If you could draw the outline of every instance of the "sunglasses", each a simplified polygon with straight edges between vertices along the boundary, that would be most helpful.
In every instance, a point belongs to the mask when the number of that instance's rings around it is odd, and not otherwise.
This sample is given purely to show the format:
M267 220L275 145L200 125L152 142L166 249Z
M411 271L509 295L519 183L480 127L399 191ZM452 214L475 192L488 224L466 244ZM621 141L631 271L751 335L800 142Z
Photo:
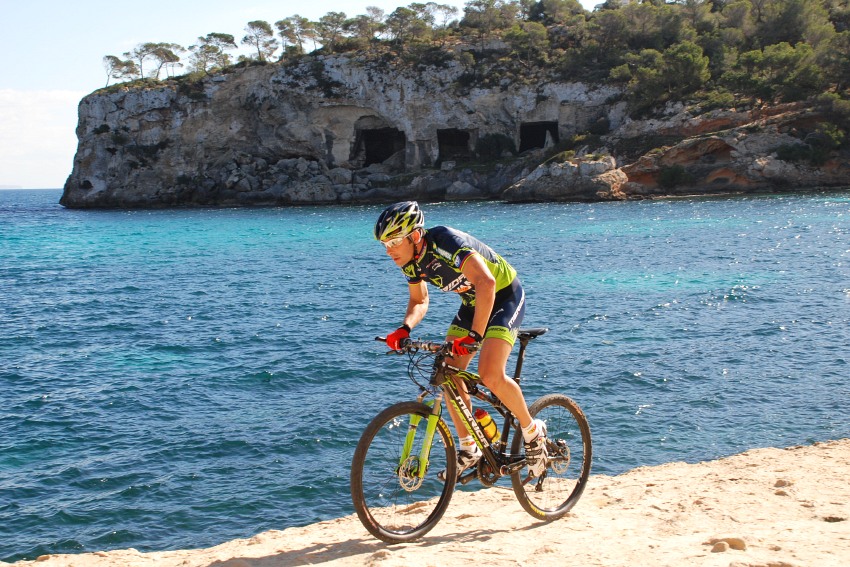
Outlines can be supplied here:
M380 242L388 249L396 247L400 245L408 236L403 236Z

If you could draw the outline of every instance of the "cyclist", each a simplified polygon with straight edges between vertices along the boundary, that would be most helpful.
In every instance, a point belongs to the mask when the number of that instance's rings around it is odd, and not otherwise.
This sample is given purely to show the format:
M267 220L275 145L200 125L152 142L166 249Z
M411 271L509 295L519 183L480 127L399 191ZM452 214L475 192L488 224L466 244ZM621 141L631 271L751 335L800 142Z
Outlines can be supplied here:
M477 349L480 353L478 368L482 381L513 413L519 420L525 443L525 449L530 475L540 476L545 468L545 423L531 418L519 385L504 371L524 314L525 296L515 269L487 245L465 233L449 227L441 226L425 229L423 213L415 200L392 204L382 212L374 227L374 237L384 245L387 253L402 270L408 281L409 299L402 325L387 336L386 342L391 349L398 349L401 342L424 317L430 304L426 281L445 291L459 293L461 305L448 330L446 340L452 343L452 359L455 366L466 369ZM458 474L477 464L483 454L470 435L459 438ZM454 408L448 408L457 432L467 431ZM471 401L461 381L461 396L471 411Z

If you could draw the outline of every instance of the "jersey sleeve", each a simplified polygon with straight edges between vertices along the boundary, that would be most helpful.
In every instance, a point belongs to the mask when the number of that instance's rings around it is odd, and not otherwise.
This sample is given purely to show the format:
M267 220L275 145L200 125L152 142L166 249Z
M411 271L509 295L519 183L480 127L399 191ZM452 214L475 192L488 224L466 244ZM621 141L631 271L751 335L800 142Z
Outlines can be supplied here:
M415 270L411 264L405 265L407 266L402 267L402 271L405 276L407 280L408 284L412 285L420 283L423 279L421 276L417 275Z

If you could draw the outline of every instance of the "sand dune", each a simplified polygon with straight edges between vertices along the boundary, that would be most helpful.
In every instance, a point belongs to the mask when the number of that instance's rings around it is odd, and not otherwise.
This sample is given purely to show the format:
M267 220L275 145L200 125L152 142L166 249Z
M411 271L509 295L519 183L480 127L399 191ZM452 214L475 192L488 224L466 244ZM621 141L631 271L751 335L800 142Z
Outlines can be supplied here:
M850 438L801 447L757 449L719 460L694 464L676 463L635 469L619 476L594 475L580 502L566 518L547 524L537 522L522 510L508 487L456 493L447 513L435 529L418 542L390 546L370 537L354 515L299 528L265 532L249 539L232 541L207 549L144 553L128 550L70 555L52 555L14 565L97 567L107 566L256 567L320 564L343 566L444 566L452 565L531 566L565 565L598 566L850 567Z

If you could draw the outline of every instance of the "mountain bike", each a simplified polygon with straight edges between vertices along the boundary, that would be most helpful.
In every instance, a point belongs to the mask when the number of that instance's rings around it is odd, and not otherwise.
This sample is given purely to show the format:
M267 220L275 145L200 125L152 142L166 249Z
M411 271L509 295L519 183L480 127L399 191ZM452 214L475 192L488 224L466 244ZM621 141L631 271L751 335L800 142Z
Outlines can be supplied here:
M537 478L528 474L522 434L518 420L496 396L482 385L478 374L450 365L451 343L415 340L407 338L396 353L409 355L408 375L421 391L416 400L397 403L380 412L366 427L354 452L350 475L352 500L359 519L373 536L388 543L407 542L423 536L437 524L448 507L457 482L465 485L475 479L489 488L503 477L510 477L513 490L521 506L538 520L552 521L564 516L579 500L590 475L592 450L590 427L584 413L573 400L563 394L547 394L535 401L529 408L531 415L543 420L547 427L547 459L545 471ZM457 477L457 457L453 434L440 414L443 398L457 410L467 431L484 453L478 464ZM502 419L501 431L491 441L460 396L459 384L465 385L470 397L487 405L494 420ZM546 328L520 329L518 336L520 345L513 379L518 383L529 341L547 332Z

